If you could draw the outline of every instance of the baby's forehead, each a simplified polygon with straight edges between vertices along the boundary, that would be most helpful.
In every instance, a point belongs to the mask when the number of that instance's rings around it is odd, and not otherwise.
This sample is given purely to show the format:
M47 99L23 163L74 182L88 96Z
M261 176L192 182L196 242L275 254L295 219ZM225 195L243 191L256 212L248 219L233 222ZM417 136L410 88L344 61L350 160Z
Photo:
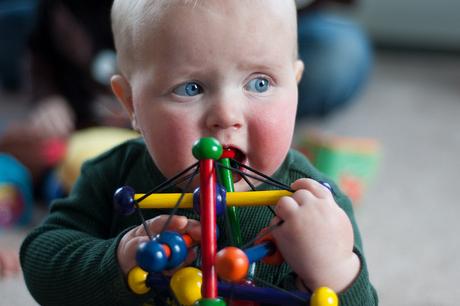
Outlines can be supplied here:
M296 24L296 12L294 0L158 0L115 0L112 13L113 21L113 29L120 65L123 61L128 65L132 65L137 53L144 53L146 47L150 48L159 42L158 36L168 36L167 30L181 31L182 19L190 15L203 16L203 19L214 18L228 24L228 28L236 27L238 21L263 20L269 27L273 24L277 24L277 29L283 29L285 35L292 41L293 53L295 58L297 53ZM246 36L263 34L266 39L277 34L264 32L264 24L253 24L245 29L243 25L242 35ZM200 18L195 18L196 23L187 26L192 27L200 22ZM239 36L233 38L241 40ZM220 33L223 37L226 33Z
M243 12L251 15L256 16L268 11L272 12L274 16L282 17L285 21L289 22L296 21L296 16L295 1L293 0L213 0L141 0L135 1L139 4L135 6L136 8L131 15L133 17L130 22L141 24L164 22L163 16L168 12L180 9L192 10L195 12L200 12L224 16L231 16L233 12Z

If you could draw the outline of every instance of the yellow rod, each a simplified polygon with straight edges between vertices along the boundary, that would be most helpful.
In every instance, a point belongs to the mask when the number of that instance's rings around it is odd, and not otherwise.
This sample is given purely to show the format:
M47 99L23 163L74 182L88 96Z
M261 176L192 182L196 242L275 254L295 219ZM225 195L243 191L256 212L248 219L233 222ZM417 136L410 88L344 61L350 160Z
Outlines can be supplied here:
M281 196L289 196L293 193L283 190L270 190L268 191L235 192L228 192L226 196L226 204L234 206L252 206L271 205L275 205ZM159 208L173 208L179 199L181 195L180 193L158 193L150 195L139 203L139 207L144 209ZM182 208L193 208L193 193L186 193L183 198L179 207ZM136 200L142 197L145 194L136 194L135 197Z

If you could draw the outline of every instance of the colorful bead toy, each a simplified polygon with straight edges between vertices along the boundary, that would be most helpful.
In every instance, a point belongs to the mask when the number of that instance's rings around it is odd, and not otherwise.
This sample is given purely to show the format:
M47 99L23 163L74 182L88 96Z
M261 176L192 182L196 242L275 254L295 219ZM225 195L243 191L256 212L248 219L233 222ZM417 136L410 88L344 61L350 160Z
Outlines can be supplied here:
M128 285L135 294L146 294L153 288L163 288L170 287L177 301L183 305L227 305L222 297L259 303L287 305L338 306L338 297L332 290L325 287L318 288L312 295L301 291L290 292L267 287L256 287L247 279L252 279L250 265L261 260L270 264L281 264L283 260L270 233L278 224L265 229L259 234L253 246L242 248L240 230L235 207L240 206L275 205L280 197L293 194L288 187L252 169L260 180L264 180L286 190L255 191L247 192L234 192L231 170L235 170L231 165L230 160L236 163L235 154L228 150L224 150L215 138L202 138L193 145L192 154L200 161L161 185L173 183L192 170L199 171L200 179L200 186L194 193L170 194L158 193L164 186L159 186L147 194L136 194L132 188L125 186L118 189L114 195L114 203L121 214L128 215L139 209L162 208L172 208L171 216L180 208L192 208L200 215L201 229L201 269L193 267L184 267L176 270L170 279L162 275L161 271L174 269L180 266L187 257L188 249L194 245L189 235L184 235L169 231L163 231L139 245L136 257L138 266L130 271L128 277ZM235 245L217 251L217 237L216 216L227 214ZM193 180L193 175L188 175L189 182Z

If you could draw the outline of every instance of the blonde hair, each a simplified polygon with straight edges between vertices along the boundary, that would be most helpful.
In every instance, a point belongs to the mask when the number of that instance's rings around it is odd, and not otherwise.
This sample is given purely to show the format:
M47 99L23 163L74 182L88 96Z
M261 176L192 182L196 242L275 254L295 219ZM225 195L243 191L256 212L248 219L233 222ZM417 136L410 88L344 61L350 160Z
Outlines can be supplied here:
M112 29L117 57L118 65L121 72L126 75L131 75L132 64L131 62L136 56L136 52L134 47L136 39L141 37L138 33L138 22L145 22L141 19L145 19L147 14L139 14L140 11L146 10L150 12L155 11L151 8L159 2L157 1L152 1L114 0L111 12Z
M171 7L179 2L184 5L188 5L194 7L209 0L204 1L200 0L114 0L111 12L112 31L114 38L115 48L117 52L117 59L119 70L128 78L132 75L138 53L140 48L135 47L139 45L142 46L147 36L141 32L146 30L145 24L149 24L151 31L152 28L161 17L162 12L168 7ZM295 0L290 1L282 0L277 0L289 3L295 10ZM297 47L296 45L294 57L297 58ZM297 29L295 26L295 36L297 39ZM258 0L263 4L265 0ZM256 1L254 0L246 0L241 3L248 1Z

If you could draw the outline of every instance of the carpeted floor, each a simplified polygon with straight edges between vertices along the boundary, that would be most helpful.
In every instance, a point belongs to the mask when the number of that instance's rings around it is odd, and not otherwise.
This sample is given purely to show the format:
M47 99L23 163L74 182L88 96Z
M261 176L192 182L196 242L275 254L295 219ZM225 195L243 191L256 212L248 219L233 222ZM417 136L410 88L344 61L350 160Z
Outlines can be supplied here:
M325 120L299 124L298 134L307 128L314 127L334 135L375 138L382 144L383 155L378 174L368 190L363 201L356 211L364 242L371 278L379 293L382 306L431 306L458 305L460 298L460 288L457 283L460 278L460 240L457 236L460 231L460 202L457 196L460 166L460 56L424 54L379 52L376 58L376 66L368 87L363 93L356 104ZM0 305L36 305L27 292L21 277L0 281ZM0 232L0 247L10 246L17 247L25 232L26 231ZM15 107L6 105L6 95L0 98L0 107L2 118L7 112L15 112Z

